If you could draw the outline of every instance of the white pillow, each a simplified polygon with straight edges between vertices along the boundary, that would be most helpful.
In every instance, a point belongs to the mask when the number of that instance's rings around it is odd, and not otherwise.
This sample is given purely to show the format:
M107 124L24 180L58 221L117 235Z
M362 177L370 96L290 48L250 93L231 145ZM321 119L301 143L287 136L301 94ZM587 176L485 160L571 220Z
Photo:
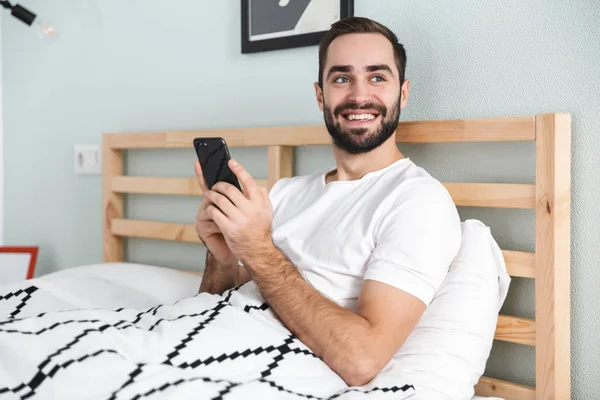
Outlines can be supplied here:
M462 223L462 244L446 278L414 330L395 357L393 362L408 375L407 380L432 392L431 398L437 398L433 393L453 399L471 399L474 394L474 387L484 372L492 345L499 311L506 297L510 280L501 251L492 236L490 229L478 220L467 220Z
M171 304L181 299L193 296L197 294L202 277L173 269L163 267L141 264L122 262L92 264L64 269L36 278L49 282L55 287L74 296L103 308L138 308L152 306L159 304Z

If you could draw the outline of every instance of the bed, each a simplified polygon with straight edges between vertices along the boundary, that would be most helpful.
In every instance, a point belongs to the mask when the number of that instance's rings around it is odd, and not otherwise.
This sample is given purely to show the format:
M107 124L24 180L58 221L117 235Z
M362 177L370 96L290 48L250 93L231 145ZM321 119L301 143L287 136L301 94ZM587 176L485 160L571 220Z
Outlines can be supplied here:
M478 142L535 141L536 150L536 184L476 183L444 183L457 206L533 209L535 213L535 253L502 250L509 276L535 279L535 320L505 315L498 316L494 339L535 347L536 386L532 387L483 376L475 387L475 395L506 399L570 399L570 162L571 118L569 114L542 114L533 116L406 122L399 124L397 143ZM124 171L124 156L129 149L189 148L195 137L222 136L231 147L259 146L268 148L268 177L258 182L269 189L279 178L292 176L293 147L331 144L324 126L291 126L204 131L178 131L135 133L107 133L103 135L103 263L114 267L124 263L124 241L130 237L187 242L201 244L192 225L127 219L124 213L124 197L129 193L202 196L194 178L125 176ZM201 280L201 276L188 275L194 287ZM245 306L259 310L263 304ZM296 347L291 350L301 353L306 350Z

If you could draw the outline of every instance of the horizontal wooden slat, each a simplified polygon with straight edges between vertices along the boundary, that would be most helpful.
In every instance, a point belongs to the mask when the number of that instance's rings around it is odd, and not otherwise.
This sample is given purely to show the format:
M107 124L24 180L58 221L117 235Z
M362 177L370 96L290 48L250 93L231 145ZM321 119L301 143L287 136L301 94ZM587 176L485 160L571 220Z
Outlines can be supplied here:
M535 117L525 116L520 117L481 118L477 119L440 120L407 122L401 124L397 137L397 143L430 143L453 142L495 142L518 141L535 141Z
M275 127L243 128L220 130L180 131L110 134L109 142L112 148L121 149L164 148L185 148L192 147L193 139L197 137L221 137L225 139L229 147L269 146L286 145L294 146L315 145L323 145L332 143L326 130L325 126L318 125L316 126L295 126Z
M201 243L197 237L194 225L190 224L180 224L124 219L113 219L111 225L111 230L115 235L147 238L188 242ZM510 251L503 251L509 275L513 276L534 278L534 270L533 263L534 253L529 253Z
M155 239L196 243L202 243L197 236L194 225L190 224L179 224L148 221L124 219L113 219L111 222L111 230L114 235L132 237Z
M533 208L535 201L535 185L487 184L455 183L444 183L458 206L502 207L507 208ZM112 188L114 192L123 193L164 194L179 195L202 195L195 178L152 177L118 176L113 178ZM256 180L260 186L268 187L268 180Z
M503 254L507 269L509 275L514 277L535 278L535 253L529 252L512 251L504 250Z
M514 317L502 315L499 316L495 333L495 339L507 342L535 346L536 344L535 320L531 319Z
M226 129L218 130L174 131L106 134L111 148L116 149L169 148L187 148L192 146L193 139L197 137L223 137L230 147L261 146L290 146L327 145L331 144L331 139L324 125L292 126ZM397 143L473 142L535 141L535 117L524 117L512 117L401 122L396 135Z
M185 195L202 195L202 191L199 186L196 178L169 178L147 177L117 176L112 179L112 191L120 193L160 194Z
M112 183L112 191L120 193L158 194L173 195L193 195L198 196L202 195L202 191L199 187L195 178L149 177L118 176L113 178ZM260 186L267 187L269 181L265 180L256 180Z
M117 235L161 239L165 240L184 241L199 242L196 236L194 225L178 224L122 219L112 219L112 232ZM509 276L534 278L535 274L534 261L534 253L519 252L513 251L503 251L504 256ZM192 237L191 240L186 240L186 232Z
M203 272L191 270L181 269L177 269L181 272L187 273L188 274L202 277L203 276Z
M498 397L507 400L535 400L536 397L535 392L535 387L528 386L492 378L486 377L482 377L476 385L475 388L475 394L479 396Z
M449 192L457 206L486 207L511 208L530 209L535 208L535 185L531 184L504 184L482 183L444 183L444 185Z

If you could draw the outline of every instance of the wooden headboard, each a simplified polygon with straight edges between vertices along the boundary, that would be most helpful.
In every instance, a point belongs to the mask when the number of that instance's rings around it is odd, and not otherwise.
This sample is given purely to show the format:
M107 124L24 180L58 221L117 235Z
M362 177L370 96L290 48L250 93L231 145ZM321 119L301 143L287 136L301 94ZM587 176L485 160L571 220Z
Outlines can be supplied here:
M409 122L400 123L396 137L398 143L480 142L536 141L536 184L444 183L458 206L535 209L535 253L503 250L509 275L535 280L535 320L503 315L499 316L495 339L535 347L536 386L532 387L501 380L483 377L475 387L477 395L501 397L510 400L570 399L571 386L570 367L570 183L571 161L571 115L561 113L532 116ZM231 147L268 146L268 177L259 183L269 189L279 178L292 176L293 146L330 145L331 140L324 126L291 126L203 131L177 131L110 134L103 134L103 262L124 261L124 237L137 237L197 243L201 245L193 225L177 224L126 219L123 213L124 193L184 195L202 195L194 178L165 178L124 176L123 164L124 152L129 149L190 148L194 137L222 136Z

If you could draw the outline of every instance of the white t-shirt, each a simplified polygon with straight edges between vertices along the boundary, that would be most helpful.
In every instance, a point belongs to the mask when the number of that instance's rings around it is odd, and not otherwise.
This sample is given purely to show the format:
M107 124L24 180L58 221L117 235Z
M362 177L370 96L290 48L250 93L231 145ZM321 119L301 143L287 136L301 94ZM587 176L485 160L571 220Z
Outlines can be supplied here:
M451 197L443 185L409 159L404 158L382 169L367 174L359 180L324 182L328 171L278 180L269 193L274 208L272 237L275 244L291 261L315 289L338 304L356 312L361 287L365 279L380 281L414 295L428 305L447 274L450 265L460 246L461 236L460 218Z

